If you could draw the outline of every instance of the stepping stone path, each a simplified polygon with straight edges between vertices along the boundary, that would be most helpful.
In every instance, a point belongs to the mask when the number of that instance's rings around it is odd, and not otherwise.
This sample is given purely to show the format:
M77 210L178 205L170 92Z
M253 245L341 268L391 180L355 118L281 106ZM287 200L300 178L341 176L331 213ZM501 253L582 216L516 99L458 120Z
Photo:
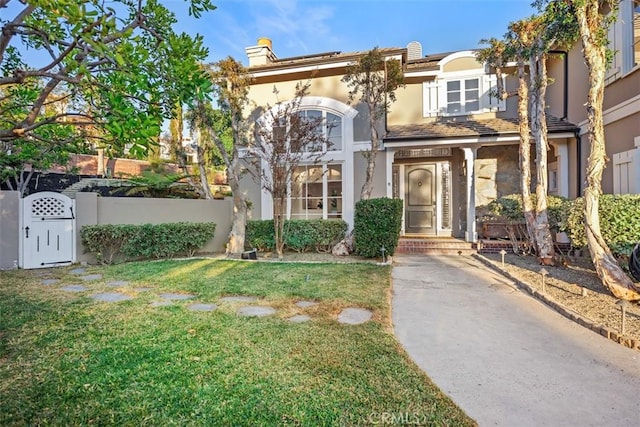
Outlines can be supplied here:
M346 308L339 314L338 319L339 323L354 325L361 324L366 322L370 320L372 316L372 311L360 308Z
M237 312L238 315L248 317L260 317L269 316L274 314L277 312L274 308L266 306L243 306L238 309Z
M318 305L318 303L313 301L299 301L294 304L300 308L304 308L311 307L317 305Z
M373 314L370 310L359 308L346 308L338 315L338 323L354 325L361 324L371 320ZM248 317L264 317L276 314L276 309L269 306L242 306L237 309L237 315ZM192 294L176 293L164 293L159 295L162 300L149 303L150 307L172 306L174 301L190 300L196 297ZM131 296L116 292L102 292L91 296L95 301L106 302L117 302L134 299ZM236 302L249 303L258 301L259 297L238 295L219 298L219 303L232 303ZM214 311L219 307L215 304L209 303L195 303L187 306L187 310L209 312ZM90 289L82 285L72 284L58 289L69 292L83 292ZM299 314L286 319L293 323L301 323L313 320L307 315ZM319 302L302 300L295 303L298 308L306 308L316 306ZM130 281L116 280L107 282L107 286L116 288L129 285ZM78 277L84 281L92 281L102 279L102 274L91 274ZM58 283L60 279L43 279L40 284L48 286ZM69 274L80 275L87 271L83 268L75 268ZM144 292L154 290L150 287L139 287L132 289L137 292Z
M83 292L88 290L88 288L87 288L82 285L68 285L61 288L59 289L61 290L69 292Z
M80 276L78 277L82 280L85 281L92 281L102 279L102 275L100 274L89 274L91 275Z
M195 295L189 294L168 293L164 293L159 295L162 299L171 301L180 300L184 300L191 299L195 297Z
M107 286L114 287L120 287L128 285L130 283L127 281L109 281L108 283L107 281Z
M221 302L254 302L258 300L258 298L257 297L245 296L229 296L227 297L223 297L218 300Z
M69 273L75 275L80 275L85 273L86 271L86 269L84 268L76 268L71 270L70 269Z
M296 315L287 319L288 320L293 323L303 323L308 321L311 320L311 317L307 315Z
M196 303L196 304L189 305L187 308L192 311L213 311L217 309L217 305L213 304Z
M132 297L124 294L114 292L100 293L92 295L91 298L97 301L106 302L118 302L132 299Z

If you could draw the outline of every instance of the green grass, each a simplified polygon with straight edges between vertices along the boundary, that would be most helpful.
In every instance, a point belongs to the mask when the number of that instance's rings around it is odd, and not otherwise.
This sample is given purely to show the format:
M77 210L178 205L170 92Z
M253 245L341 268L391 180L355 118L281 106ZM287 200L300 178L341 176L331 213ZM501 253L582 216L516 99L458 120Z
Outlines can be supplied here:
M372 423L417 421L431 425L473 425L473 421L440 392L406 356L390 332L390 269L369 264L322 264L262 263L204 260L188 260L122 264L109 267L90 267L88 273L103 273L104 280L87 285L92 290L82 295L64 293L56 288L63 284L80 283L66 268L51 270L51 277L61 278L61 284L47 287L33 271L0 272L0 425L229 425L238 426L305 425L363 425ZM191 312L184 307L192 302L180 302L168 307L149 307L162 291L195 293L197 302L216 302L221 296L242 294L261 297L258 303L278 308L278 314L269 318L246 318L235 315L238 304L220 304L215 312ZM95 302L86 296L93 292L108 289L107 280L129 280L131 284L119 290L136 297L132 300L113 304ZM344 307L365 307L374 311L374 321L355 326L341 325L334 319ZM309 314L314 320L301 324L290 323L285 318L300 313ZM319 305L302 310L293 304L302 298L318 301ZM135 288L145 286L154 287L150 292L135 292Z

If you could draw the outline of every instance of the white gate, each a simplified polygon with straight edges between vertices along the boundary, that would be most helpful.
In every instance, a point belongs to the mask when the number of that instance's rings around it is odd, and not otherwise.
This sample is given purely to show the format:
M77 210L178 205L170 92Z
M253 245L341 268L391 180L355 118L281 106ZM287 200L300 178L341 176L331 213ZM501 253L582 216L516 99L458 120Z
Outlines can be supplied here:
M67 196L59 193L51 192L41 192L30 195L23 199L20 205L20 228L21 232L20 245L20 267L25 269L42 268L65 265L75 262L76 251L75 236L75 201Z

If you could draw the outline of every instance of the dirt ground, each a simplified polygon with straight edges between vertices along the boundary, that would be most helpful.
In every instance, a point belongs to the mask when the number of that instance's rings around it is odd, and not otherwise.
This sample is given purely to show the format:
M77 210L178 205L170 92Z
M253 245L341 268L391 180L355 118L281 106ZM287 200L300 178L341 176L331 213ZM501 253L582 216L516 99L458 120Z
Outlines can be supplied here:
M545 280L546 294L558 303L570 309L595 323L619 332L621 327L621 308L616 304L617 300L601 283L589 258L583 257L567 257L567 266L545 267L548 273ZM500 254L494 255L482 255L496 266L504 270L517 279L528 284L537 290L542 292L541 267L533 256L529 256L510 254L505 255L505 262L503 267ZM640 339L640 308L639 304L634 304L627 311L625 330L625 336L638 340Z

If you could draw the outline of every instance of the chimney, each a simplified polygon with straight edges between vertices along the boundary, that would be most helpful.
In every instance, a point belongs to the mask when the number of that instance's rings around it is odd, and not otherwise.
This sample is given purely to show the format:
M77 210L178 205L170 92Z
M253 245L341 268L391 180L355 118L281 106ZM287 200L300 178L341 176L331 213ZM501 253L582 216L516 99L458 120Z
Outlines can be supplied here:
M422 58L422 45L417 41L411 41L407 46L407 59L410 60L414 60Z
M272 49L272 41L268 38L262 37L257 40L257 45L245 48L245 51L248 57L249 61L249 67L264 65L274 62L277 58Z

